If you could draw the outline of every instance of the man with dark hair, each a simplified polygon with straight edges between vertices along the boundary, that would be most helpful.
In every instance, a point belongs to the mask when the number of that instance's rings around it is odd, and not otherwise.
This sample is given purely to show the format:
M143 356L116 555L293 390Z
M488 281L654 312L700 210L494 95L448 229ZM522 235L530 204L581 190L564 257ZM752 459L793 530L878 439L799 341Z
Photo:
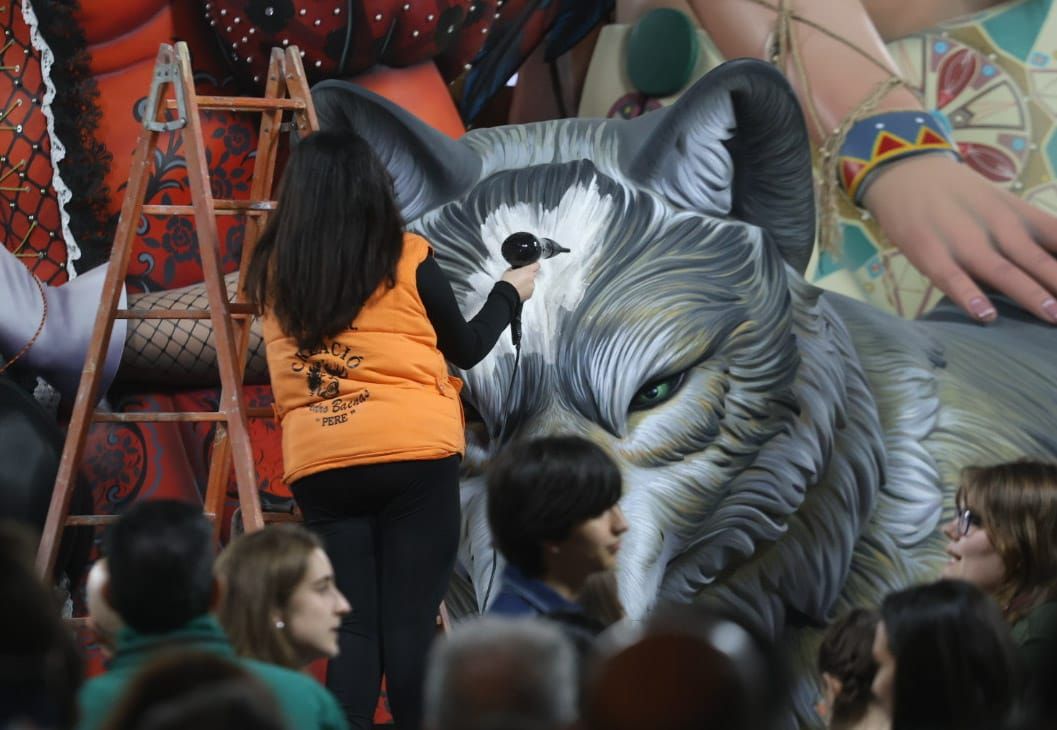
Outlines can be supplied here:
M106 542L109 576L102 592L126 625L118 634L115 653L106 673L87 682L80 693L81 730L91 730L100 726L140 667L161 652L178 648L204 651L234 659L236 654L211 612L218 598L218 586L212 572L214 555L212 529L199 507L175 501L157 500L135 503L109 531ZM246 658L238 661L274 692L289 727L345 730L345 718L333 697L309 675Z
M502 575L502 586L489 611L507 615L532 614L571 618L583 613L576 599L590 575L614 568L621 535L629 528L618 503L622 489L621 473L615 463L598 445L577 436L554 436L512 443L497 458L488 476L488 520L496 546L508 563Z

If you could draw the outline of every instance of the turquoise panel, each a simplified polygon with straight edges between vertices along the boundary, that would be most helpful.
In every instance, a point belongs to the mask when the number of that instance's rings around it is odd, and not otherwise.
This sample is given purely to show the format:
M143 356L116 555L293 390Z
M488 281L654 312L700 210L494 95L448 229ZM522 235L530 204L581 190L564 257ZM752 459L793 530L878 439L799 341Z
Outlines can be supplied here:
M1044 25L1053 0L1026 0L1015 4L1007 10L981 24L999 48L1027 63L1029 55L1035 43L1037 35Z

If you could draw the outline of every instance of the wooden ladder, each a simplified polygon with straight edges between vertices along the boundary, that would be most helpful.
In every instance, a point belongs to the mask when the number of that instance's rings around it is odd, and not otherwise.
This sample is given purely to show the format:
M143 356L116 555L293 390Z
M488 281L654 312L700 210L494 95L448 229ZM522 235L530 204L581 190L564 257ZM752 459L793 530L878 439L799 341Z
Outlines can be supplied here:
M291 111L293 125L302 135L318 130L318 123L298 48L272 49L264 96L259 98L200 96L196 94L187 44L180 42L160 47L130 173L96 319L74 405L37 557L37 568L46 580L51 578L64 527L79 525L105 525L118 519L113 515L68 515L70 505L91 422L217 422L203 508L218 533L233 460L243 524L248 531L264 526L247 423L247 417L271 417L271 409L247 410L242 387L252 314L240 277L234 302L228 299L221 262L216 215L247 216L240 271L245 267L268 215L277 205L270 199L284 112ZM211 319L222 389L217 412L108 413L96 410L107 345L116 319ZM142 215L194 215L209 309L119 309L119 305L138 222ZM258 146L249 200L213 199L200 117L202 109L262 113ZM154 151L164 131L182 135L192 205L146 205L144 200ZM166 118L166 109L175 110L175 118ZM168 86L174 98L165 99Z

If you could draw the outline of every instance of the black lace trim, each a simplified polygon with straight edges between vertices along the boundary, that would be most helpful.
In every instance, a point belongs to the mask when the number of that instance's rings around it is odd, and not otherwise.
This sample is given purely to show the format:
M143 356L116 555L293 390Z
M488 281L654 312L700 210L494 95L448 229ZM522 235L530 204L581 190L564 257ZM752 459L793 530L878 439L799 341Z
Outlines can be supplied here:
M61 176L72 195L65 207L70 217L70 230L82 252L81 259L75 263L78 271L85 271L108 260L118 217L109 215L110 193L105 182L112 160L112 154L96 136L102 113L97 103L99 92L89 67L90 56L86 49L86 38L75 17L79 8L78 0L34 0L33 4L38 21L38 30L54 56L51 79L57 91L52 107L56 135L66 148L66 156L59 166Z

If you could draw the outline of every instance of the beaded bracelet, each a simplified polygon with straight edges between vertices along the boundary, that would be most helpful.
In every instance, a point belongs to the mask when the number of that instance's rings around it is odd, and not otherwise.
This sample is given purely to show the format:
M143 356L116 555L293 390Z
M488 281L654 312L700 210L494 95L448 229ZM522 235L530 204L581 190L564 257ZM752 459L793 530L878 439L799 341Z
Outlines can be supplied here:
M856 205L861 205L868 184L876 171L890 162L912 156L933 153L942 153L961 159L956 146L938 115L922 111L892 111L873 115L857 121L850 129L838 154L838 176L840 184Z

